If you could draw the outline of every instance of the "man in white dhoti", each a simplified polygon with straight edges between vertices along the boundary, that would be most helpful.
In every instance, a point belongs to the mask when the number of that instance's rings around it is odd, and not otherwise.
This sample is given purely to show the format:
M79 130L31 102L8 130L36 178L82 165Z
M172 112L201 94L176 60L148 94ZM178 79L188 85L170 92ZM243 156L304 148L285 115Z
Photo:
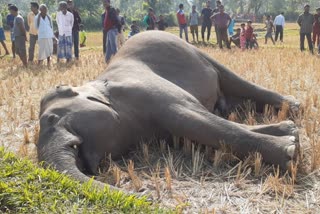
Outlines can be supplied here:
M40 5L40 12L35 18L35 26L37 27L38 31L38 43L39 49L38 62L39 66L41 64L43 60L47 59L47 64L49 68L50 64L51 57L53 53L53 39L54 37L53 28L51 16L47 15L47 7L45 4L41 4L43 5Z

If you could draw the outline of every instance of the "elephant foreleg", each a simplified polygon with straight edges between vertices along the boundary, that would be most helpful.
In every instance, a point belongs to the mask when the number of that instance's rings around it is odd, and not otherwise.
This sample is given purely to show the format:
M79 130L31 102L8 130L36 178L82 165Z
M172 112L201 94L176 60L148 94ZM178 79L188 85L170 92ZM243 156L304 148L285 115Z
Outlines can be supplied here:
M166 112L161 112L166 114L166 117L159 117L158 120L162 125L172 132L173 135L186 137L199 143L211 146L215 148L219 148L222 142L231 147L234 152L242 158L252 152L256 151L261 153L264 160L269 163L277 165L284 169L287 169L289 163L291 166L291 160L295 160L298 154L299 146L295 141L295 136L284 136L280 137L257 133L250 130L239 125L216 116L212 114L199 104L199 106L193 103L182 105L178 104L170 106Z

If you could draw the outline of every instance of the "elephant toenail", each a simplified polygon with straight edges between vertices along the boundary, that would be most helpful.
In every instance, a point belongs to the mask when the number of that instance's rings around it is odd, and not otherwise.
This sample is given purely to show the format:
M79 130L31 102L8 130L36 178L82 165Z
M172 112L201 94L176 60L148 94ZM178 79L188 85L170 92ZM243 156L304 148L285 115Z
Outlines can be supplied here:
M287 150L287 154L292 158L293 158L295 153L296 147L295 145L292 145L288 147Z

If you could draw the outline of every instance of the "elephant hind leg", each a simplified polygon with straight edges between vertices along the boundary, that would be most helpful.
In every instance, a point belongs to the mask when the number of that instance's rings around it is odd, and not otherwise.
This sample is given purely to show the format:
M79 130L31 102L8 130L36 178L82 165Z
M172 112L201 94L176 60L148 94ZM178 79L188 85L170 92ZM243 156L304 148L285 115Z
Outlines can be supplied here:
M299 109L300 103L290 96L283 96L275 92L259 86L243 79L219 63L214 60L203 53L201 53L207 61L211 63L212 65L217 71L219 75L220 87L223 94L227 97L233 97L240 98L244 100L250 100L257 103L257 105L261 105L263 106L267 104L271 105L279 109L282 107L283 102L288 102L292 110L296 111Z

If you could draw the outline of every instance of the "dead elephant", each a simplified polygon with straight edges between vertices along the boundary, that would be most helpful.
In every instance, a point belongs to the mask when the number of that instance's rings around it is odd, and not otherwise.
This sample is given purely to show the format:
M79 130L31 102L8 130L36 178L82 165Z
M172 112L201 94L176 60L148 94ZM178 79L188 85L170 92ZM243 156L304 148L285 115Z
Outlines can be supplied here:
M202 52L171 34L162 32L146 32L138 35L129 40L113 60L104 73L95 80L78 87L59 86L44 96L41 102L40 117L40 135L38 145L38 159L46 164L54 166L57 170L62 171L81 181L86 181L90 179L84 173L92 175L97 174L98 164L105 155L111 153L113 157L121 156L142 139L146 139L155 136L162 138L169 136L183 136L202 144L219 149L221 140L231 147L236 154L243 157L254 151L260 152L265 162L278 165L285 170L298 157L299 145L295 136L297 130L293 122L287 121L278 124L257 126L248 126L232 122L217 116L212 113L218 101L223 96L226 104L229 98L243 101L251 100L262 106L268 104L280 109L283 102L288 102L291 108L299 108L299 103L292 98L286 97L251 83L241 78Z

